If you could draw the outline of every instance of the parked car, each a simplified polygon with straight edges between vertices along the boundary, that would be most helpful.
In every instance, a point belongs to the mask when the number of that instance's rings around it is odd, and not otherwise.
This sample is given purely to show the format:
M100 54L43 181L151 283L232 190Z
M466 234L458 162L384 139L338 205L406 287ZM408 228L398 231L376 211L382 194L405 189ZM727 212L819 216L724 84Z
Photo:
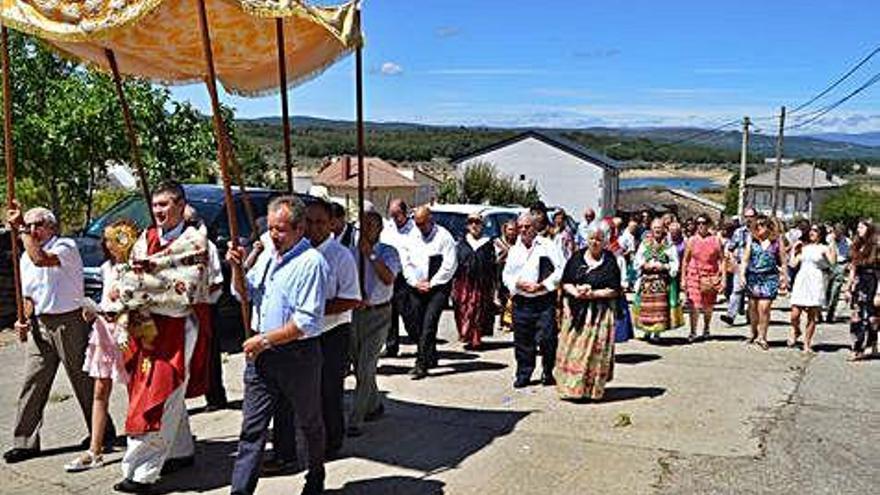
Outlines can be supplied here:
M10 327L14 322L16 315L16 309L14 291L14 281L12 259L12 247L11 243L12 237L9 230L0 227L0 329Z
M215 324L215 333L221 338L221 348L230 352L238 350L244 336L239 302L229 293L230 268L225 261L225 253L230 236L222 186L202 184L183 185L187 198L187 202L195 208L207 228L209 237L216 245L221 256L225 281L223 293L218 303L218 320ZM84 264L85 286L86 295L96 300L100 299L102 288L100 265L105 261L100 241L105 227L118 219L131 218L142 230L150 224L149 210L142 196L135 194L118 202L91 223L76 240ZM236 209L240 244L247 246L251 245L253 232L244 208L240 191L235 189L233 195ZM267 189L247 189L256 220L266 216L268 203L283 192ZM316 199L310 195L297 195L308 204Z
M503 224L510 220L516 220L521 213L528 210L524 208L508 207L499 207L484 205L458 204L439 204L431 207L432 217L437 224L442 226L450 232L456 241L463 239L466 233L467 217L472 214L477 213L483 218L484 226L483 235L493 239L500 236Z

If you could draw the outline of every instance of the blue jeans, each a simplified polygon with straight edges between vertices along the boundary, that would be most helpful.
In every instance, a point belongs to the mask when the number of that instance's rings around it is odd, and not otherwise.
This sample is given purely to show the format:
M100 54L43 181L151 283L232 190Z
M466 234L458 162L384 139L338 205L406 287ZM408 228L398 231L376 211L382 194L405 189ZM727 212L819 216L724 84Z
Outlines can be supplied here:
M325 447L325 436L321 403L321 372L322 360L320 343L317 337L282 345L265 351L258 356L256 360L247 362L244 374L245 389L242 410L242 424L238 452L232 475L231 490L232 494L251 494L255 491L261 467L262 457L269 423L281 397L286 398L292 406L307 443L309 476L320 476L323 480Z

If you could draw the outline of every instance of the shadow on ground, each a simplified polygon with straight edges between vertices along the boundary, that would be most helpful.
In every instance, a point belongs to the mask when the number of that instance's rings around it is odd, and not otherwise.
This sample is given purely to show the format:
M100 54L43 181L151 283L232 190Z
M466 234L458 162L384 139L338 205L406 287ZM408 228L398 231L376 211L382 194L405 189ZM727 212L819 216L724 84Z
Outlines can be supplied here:
M429 473L455 468L466 459L498 439L511 433L519 422L531 413L527 411L497 411L434 406L398 400L385 396L385 414L377 421L366 424L363 437L346 439L340 457L360 458L392 466ZM238 440L235 436L196 441L196 466L164 477L154 491L157 495L191 491L202 492L229 486ZM389 477L350 481L341 489L327 492L337 494L443 494L442 482L402 476ZM618 395L643 396L636 389L624 390ZM333 470L332 460L327 466L328 472Z
M324 492L328 495L439 495L444 493L444 483L437 480L428 480L403 476L392 476L365 480L360 480L347 483L340 489L328 490Z
M635 365L661 359L661 356L654 354L630 353L625 353L623 354L614 354L614 362L618 364Z

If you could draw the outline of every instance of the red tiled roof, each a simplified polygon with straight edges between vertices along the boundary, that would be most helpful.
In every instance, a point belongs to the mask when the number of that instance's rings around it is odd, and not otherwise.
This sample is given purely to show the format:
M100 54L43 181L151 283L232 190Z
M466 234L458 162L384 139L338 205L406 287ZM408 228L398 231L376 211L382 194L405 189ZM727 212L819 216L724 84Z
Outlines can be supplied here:
M377 157L364 157L364 168L366 173L365 182L365 188L371 189L396 188L419 188L418 183L402 175L395 166ZM357 188L358 184L357 157L350 157L350 168L347 174L345 167L346 158L338 157L323 167L313 179L314 184L330 187Z

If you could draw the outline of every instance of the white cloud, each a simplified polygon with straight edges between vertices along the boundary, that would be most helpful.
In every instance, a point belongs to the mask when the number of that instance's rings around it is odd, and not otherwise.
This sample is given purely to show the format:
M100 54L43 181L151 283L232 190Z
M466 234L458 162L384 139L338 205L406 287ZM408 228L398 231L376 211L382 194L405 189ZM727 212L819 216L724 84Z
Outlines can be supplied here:
M393 62L387 61L382 64L380 70L381 74L388 76L392 76L399 75L403 73L403 69L400 65Z
M459 27L453 26L442 26L435 29L435 35L439 38L448 38L456 36L462 33Z

